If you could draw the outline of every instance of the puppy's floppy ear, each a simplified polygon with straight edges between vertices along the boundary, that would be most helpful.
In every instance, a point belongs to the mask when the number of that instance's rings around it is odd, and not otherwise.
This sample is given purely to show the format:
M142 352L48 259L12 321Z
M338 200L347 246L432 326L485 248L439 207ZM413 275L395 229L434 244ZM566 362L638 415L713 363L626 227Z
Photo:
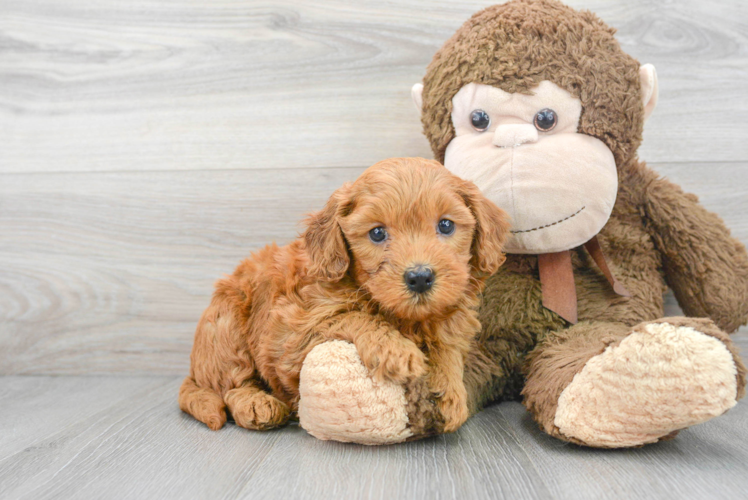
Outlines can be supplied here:
M508 215L482 194L474 183L467 181L461 180L459 190L460 194L475 218L476 222L475 232L472 245L472 253L471 266L480 273L494 274L506 259L502 249L510 232L510 225L508 221Z
M307 271L308 275L320 280L331 281L336 281L342 278L347 271L350 261L346 244L339 222L340 218L346 213L351 203L351 183L346 183L332 195L322 210L313 214L307 218L306 223L307 227L303 235L309 260Z

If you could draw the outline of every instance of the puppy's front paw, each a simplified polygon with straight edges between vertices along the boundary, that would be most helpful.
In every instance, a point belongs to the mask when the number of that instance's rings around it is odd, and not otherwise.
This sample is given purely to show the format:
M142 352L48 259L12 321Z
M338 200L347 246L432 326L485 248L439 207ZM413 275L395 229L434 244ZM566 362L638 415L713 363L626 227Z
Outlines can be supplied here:
M438 398L437 406L444 419L444 432L452 432L456 430L467 420L469 413L467 402L467 392L462 380L462 371L451 371L445 370L443 364L432 369L429 382L429 386L434 395Z
M247 429L260 430L267 430L284 425L289 420L290 410L286 404L271 395L261 391L250 392L242 388L227 391L225 398L236 424Z
M423 376L426 372L426 358L422 351L410 340L401 337L397 337L384 340L366 353L360 352L362 360L374 377L383 380L389 380L401 384L418 377Z
M445 419L444 432L452 432L456 430L467 420L469 413L467 403L467 398L457 393L446 393L439 401L438 406L440 411Z

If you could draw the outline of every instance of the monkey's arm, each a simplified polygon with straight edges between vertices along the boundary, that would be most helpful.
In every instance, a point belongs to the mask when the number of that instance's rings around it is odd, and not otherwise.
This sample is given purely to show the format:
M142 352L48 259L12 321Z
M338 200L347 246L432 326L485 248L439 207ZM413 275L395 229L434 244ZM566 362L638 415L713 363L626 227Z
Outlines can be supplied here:
M688 316L710 318L728 333L734 331L748 320L748 257L745 246L731 235L721 218L700 205L695 195L684 193L680 187L666 180L652 176L646 184L644 205L646 214L645 222L662 256L666 281L674 293L680 306Z

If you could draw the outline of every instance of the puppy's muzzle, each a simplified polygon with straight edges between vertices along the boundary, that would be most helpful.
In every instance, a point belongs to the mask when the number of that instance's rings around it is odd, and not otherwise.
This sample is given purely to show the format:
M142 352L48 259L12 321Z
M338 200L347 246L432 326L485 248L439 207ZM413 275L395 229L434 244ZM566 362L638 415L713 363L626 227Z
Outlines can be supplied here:
M403 277L408 289L418 294L424 293L431 289L435 279L435 275L432 269L423 265L417 265L413 267L406 269Z

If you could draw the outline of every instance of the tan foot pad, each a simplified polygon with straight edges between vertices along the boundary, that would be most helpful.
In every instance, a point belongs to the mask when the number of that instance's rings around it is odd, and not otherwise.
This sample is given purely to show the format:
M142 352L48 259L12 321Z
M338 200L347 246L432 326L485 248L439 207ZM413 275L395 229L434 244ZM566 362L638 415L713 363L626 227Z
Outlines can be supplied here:
M626 447L652 443L674 431L704 422L725 412L736 404L737 383L736 376L737 370L731 354L722 342L689 327L676 327L668 323L652 323L645 325L616 345L610 346L601 354L591 358L561 394L555 418L555 424L563 434L593 446L608 447Z
M314 348L305 359L301 372L299 414L300 424L307 432L320 439L373 445L402 442L412 435L408 427L405 396L403 387L388 381L378 381L371 378L361 361L353 344L341 341L329 341Z

